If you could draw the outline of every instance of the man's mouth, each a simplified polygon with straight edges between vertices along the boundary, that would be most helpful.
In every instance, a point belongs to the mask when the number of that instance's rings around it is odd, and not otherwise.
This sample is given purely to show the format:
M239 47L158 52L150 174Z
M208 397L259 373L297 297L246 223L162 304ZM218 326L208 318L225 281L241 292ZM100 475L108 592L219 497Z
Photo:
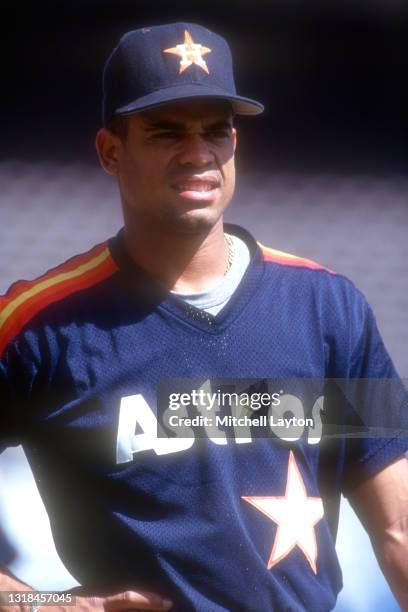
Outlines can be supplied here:
M194 177L178 181L172 184L172 188L177 191L178 195L184 198L192 200L202 200L207 201L212 199L220 185L219 177L207 176L198 178Z
M184 192L185 191L197 191L202 192L209 191L214 189L214 184L207 182L190 182L186 183L178 183L176 186L177 190Z

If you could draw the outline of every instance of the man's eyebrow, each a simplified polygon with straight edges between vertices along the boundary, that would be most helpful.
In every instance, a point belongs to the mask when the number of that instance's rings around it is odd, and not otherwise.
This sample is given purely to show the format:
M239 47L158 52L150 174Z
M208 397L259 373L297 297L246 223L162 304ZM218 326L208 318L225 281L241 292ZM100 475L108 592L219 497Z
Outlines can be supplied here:
M181 131L185 130L185 126L183 123L169 120L168 121L164 120L160 120L156 121L152 120L148 120L143 127L143 131L166 130L174 130Z
M231 129L232 127L232 122L227 119L220 119L222 120L217 120L204 126L204 129L208 130L227 129Z
M157 130L172 130L181 132L188 131L184 123L170 120L148 120L143 127L144 132L149 132ZM216 120L203 126L205 131L209 130L220 129L232 129L232 124L229 120L225 119Z

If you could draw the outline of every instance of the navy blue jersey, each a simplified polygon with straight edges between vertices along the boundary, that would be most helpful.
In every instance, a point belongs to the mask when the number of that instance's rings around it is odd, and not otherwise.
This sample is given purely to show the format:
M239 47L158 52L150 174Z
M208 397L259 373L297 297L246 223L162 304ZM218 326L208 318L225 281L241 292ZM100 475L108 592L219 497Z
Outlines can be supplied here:
M245 230L231 225L227 230L248 242L252 260L236 292L217 316L204 313L163 289L132 261L126 251L122 234L54 269L35 281L15 283L2 300L0 318L0 445L22 443L49 515L57 550L70 572L88 589L116 590L122 588L154 590L173 599L176 611L327 611L333 607L343 580L334 548L340 496L399 457L408 447L405 437L339 437L326 444L306 427L303 435L291 440L278 436L216 439L206 435L179 439L158 438L156 428L158 382L176 379L195 380L393 379L397 375L378 333L370 307L350 281L310 261L259 246ZM384 410L398 413L404 400L403 392L393 395ZM305 416L314 412L313 398L304 401Z

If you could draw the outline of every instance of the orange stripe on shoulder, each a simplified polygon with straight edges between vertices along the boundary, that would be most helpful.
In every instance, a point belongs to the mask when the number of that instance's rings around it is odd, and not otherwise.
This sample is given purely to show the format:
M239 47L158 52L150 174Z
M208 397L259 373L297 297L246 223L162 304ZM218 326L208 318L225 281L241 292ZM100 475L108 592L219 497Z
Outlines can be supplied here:
M7 345L36 314L52 303L59 301L73 293L88 288L109 277L117 270L117 266L113 259L105 242L93 248L87 253L72 258L63 264L54 268L33 281L20 281L14 284L7 293L0 301L0 356Z
M332 274L336 274L334 271L312 260L306 258L302 258L285 252L270 248L258 243L262 252L264 261L272 262L284 265L299 267L304 267L316 270L324 270Z

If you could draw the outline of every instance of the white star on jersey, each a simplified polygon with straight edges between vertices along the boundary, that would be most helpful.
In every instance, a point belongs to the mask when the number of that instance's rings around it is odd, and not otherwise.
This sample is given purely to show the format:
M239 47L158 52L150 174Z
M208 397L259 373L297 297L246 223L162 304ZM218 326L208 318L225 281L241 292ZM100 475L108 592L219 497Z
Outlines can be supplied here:
M285 495L284 497L263 497L243 496L242 498L254 506L269 518L279 525L267 567L271 568L289 554L296 545L302 550L315 574L317 573L316 565L318 553L315 531L314 527L324 514L322 499L318 497L308 497L303 480L292 451L290 451L288 466L288 474Z

